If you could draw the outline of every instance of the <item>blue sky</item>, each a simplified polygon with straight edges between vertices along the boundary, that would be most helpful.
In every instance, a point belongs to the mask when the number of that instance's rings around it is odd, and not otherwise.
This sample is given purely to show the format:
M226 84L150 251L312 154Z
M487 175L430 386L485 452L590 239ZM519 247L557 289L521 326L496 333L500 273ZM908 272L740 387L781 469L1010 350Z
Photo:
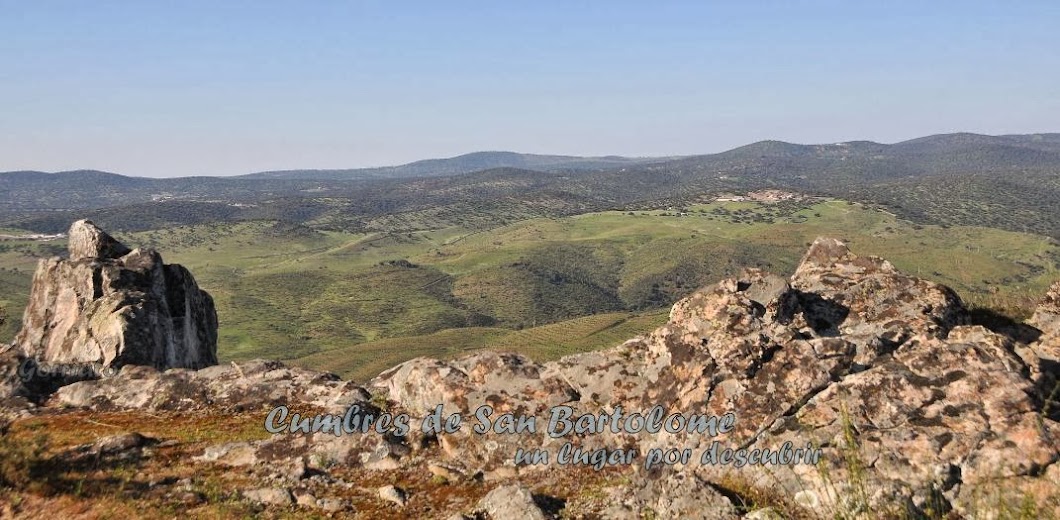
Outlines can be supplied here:
M711 153L766 138L808 143L863 139L890 142L947 131L1006 133L1060 132L1060 2L826 2L822 1L700 2L515 2L23 1L0 1L0 170L93 168L141 176L225 175L272 169L374 166L489 149L584 155L661 155Z

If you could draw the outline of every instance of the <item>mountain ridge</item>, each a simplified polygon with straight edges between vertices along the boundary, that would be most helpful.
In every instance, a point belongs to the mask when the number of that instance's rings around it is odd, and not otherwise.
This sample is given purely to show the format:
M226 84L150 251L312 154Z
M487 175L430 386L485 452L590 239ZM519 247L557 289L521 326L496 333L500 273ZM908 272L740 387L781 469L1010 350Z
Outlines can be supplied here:
M924 223L981 225L1060 236L1060 133L994 136L964 133L935 135L890 144L856 141L810 145L765 140L719 153L631 163L597 169L587 168L592 162L569 163L569 156L551 156L551 166L539 161L536 167L496 165L498 160L512 161L528 155L488 152L465 155L464 169L449 170L449 159L420 161L418 177L338 179L217 177L133 178L99 172L55 174L0 173L0 224L41 232L60 232L71 221L86 217L121 230L142 229L143 206L148 204L155 225L179 225L202 219L191 214L205 205L226 220L268 219L335 229L372 229L371 219L388 214L417 214L413 221L444 224L431 214L479 215L482 224L534 216L558 216L590 211L678 206L720 193L776 189L880 205L908 219Z
M345 180L453 175L496 168L513 167L533 170L540 169L600 169L667 160L673 157L627 157L614 155L608 156L581 156L521 153L509 151L478 151L445 158L423 159L399 165L362 168L280 170L259 172L237 176L238 178L259 179L296 179Z
M193 175L161 178L131 175L90 168L54 171L35 170L31 169L0 171L0 178L20 177L24 179L43 176L65 177L79 175L92 175L156 181L183 179L231 179L349 180L385 179L388 172L397 174L393 178L417 177L404 172L404 168L426 171L425 176L444 176L507 167L533 170L544 167L555 170L566 169L605 169L618 166L668 162L716 156L734 155L754 151L768 151L782 149L791 152L802 152L832 146L856 146L885 149L906 149L943 144L956 145L976 144L1013 145L1046 151L1060 151L1060 133L1001 134L993 135L968 132L955 132L930 135L889 143L866 140L853 140L828 143L797 143L774 139L761 140L718 152L668 156L624 156L620 155L586 156L555 154L538 154L499 150L474 151L450 157L422 159L402 164L373 167L345 168L313 168L270 170L225 176L215 175ZM478 163L470 169L451 166L455 162Z

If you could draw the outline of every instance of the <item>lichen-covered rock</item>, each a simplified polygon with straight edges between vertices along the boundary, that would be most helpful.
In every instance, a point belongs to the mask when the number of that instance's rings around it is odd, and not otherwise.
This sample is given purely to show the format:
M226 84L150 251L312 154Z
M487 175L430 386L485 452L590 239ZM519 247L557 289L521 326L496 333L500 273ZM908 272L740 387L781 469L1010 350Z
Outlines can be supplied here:
M480 407L487 405L493 409L492 418L508 413L528 416L545 414L552 407L577 400L579 395L571 385L555 374L542 374L543 367L521 355L485 352L448 362L424 358L414 359L382 373L370 382L371 386L382 392L412 415L414 424L422 424L422 419L440 405L443 409L442 418L457 413L470 420ZM420 444L424 437L433 437L445 453L463 458L465 462L492 467L502 463L524 442L545 442L544 436L496 434L491 431L484 435L475 434L470 425L455 432L426 436L419 427L410 432L410 444Z
M792 317L792 325L804 334L820 337L841 335L859 345L857 362L866 363L879 354L892 351L909 338L922 334L944 337L950 328L962 322L966 312L959 297L946 286L902 274L888 261L876 257L855 255L840 240L818 237L804 256L791 281L800 312Z
M694 518L706 520L734 520L740 518L736 508L729 499L720 493L707 481L692 473L671 472L658 478L650 478L609 490L610 505L604 512L604 518L634 520L646 518Z
M539 366L524 356L491 352L484 352L453 361L446 362L425 358L418 358L397 366L381 374L373 380L373 386L385 389L389 398L399 402L409 410L419 413L430 412L440 405L453 412L463 410L471 403L486 403L501 411L520 409L530 412L551 407L574 399L577 395L567 383L558 378L542 376Z
M814 396L791 417L781 418L758 438L753 447L772 448L787 442L827 446L821 461L828 466L827 472L815 467L781 467L766 476L748 469L742 477L762 486L837 492L826 500L837 501L856 483L872 489L880 497L866 497L866 505L881 506L876 500L892 500L896 497L908 497L917 508L942 500L950 507L969 507L973 490L996 480L1034 474L1057 459L1060 430L1056 424L1041 423L1041 410L1028 395L1032 386L1019 359L1011 353L1009 340L980 327L957 327L945 340L926 335L915 338L872 368L844 377Z
M674 517L700 510L718 511L719 518L731 514L709 484L736 482L772 492L815 513L886 511L911 516L955 510L959 514L984 510L977 497L1001 478L1038 497L1044 512L1060 506L1045 489L1060 497L1060 483L1047 481L1060 457L1060 428L1038 388L1050 365L1031 365L1022 349L1033 349L1035 362L1046 360L1056 343L1048 326L1041 342L1028 346L984 328L962 325L968 316L958 296L944 286L904 275L883 259L853 255L840 240L817 239L789 282L755 269L708 287L673 305L669 322L649 335L608 350L579 354L539 365L517 356L484 354L449 362L420 359L385 373L372 383L389 390L389 397L400 408L420 414L434 404L446 403L467 414L483 404L540 416L551 405L568 404L579 414L612 410L645 411L656 404L683 414L738 415L734 429L719 439L696 433L637 434L604 432L575 439L580 448L635 447L642 454L653 448L689 448L700 454L716 440L731 448L777 449L789 441L793 447L821 449L820 464L784 465L773 467L687 464L641 473L609 513L635 515L650 510ZM496 460L479 456L484 450L511 453L535 443L554 450L557 440L519 434L519 446L505 444L504 437L468 436L455 443L439 439L443 456L495 469ZM537 465L519 471L550 471Z
M77 382L61 387L51 397L50 404L72 407L82 407L100 410L129 409L154 410L197 410L210 406L234 411L255 410L284 405L295 406L306 405L336 413L343 413L350 405L366 403L370 396L364 389L351 382L342 380L335 375L287 366L275 361L254 360L238 364L218 365L198 370L176 369L160 371L144 366L127 366L111 377Z
M217 317L212 298L198 287L192 275L182 266L164 264L160 255L153 250L129 249L88 221L74 222L70 232L70 259L54 258L40 261L35 274L21 329L13 344L25 355L47 365L81 365L98 371L129 365L145 365L160 368L199 368L217 364Z

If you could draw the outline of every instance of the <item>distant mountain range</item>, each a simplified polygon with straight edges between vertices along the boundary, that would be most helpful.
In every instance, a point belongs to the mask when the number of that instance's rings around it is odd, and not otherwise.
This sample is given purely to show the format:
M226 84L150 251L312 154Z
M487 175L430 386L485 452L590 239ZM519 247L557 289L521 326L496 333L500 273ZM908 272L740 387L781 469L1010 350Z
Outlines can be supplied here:
M963 133L937 135L891 144L860 141L815 145L763 141L720 153L673 158L577 157L485 152L385 168L267 172L236 177L137 178L95 171L0 173L0 224L45 232L63 231L74 218L91 217L116 230L225 220L269 219L324 228L410 230L455 223L488 226L518 218L681 204L715 193L777 188L875 204L917 222L981 225L1060 236L1060 134L991 136Z
M260 179L339 180L387 179L414 177L424 177L454 175L496 168L514 168L544 171L573 170L598 170L672 159L677 157L634 158L617 156L591 157L528 154L503 151L487 151L466 154L450 158L423 160L397 166L351 169L290 170L261 172L240 176L244 178Z

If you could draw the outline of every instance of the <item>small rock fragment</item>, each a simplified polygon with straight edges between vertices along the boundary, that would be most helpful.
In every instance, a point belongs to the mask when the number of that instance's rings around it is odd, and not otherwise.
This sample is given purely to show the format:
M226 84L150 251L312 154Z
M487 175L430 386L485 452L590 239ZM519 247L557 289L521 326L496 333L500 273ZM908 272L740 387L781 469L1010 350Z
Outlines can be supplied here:
M378 489L378 496L382 499L395 504L401 507L405 506L407 502L407 495L405 491L392 485L386 485L388 486L383 486Z

